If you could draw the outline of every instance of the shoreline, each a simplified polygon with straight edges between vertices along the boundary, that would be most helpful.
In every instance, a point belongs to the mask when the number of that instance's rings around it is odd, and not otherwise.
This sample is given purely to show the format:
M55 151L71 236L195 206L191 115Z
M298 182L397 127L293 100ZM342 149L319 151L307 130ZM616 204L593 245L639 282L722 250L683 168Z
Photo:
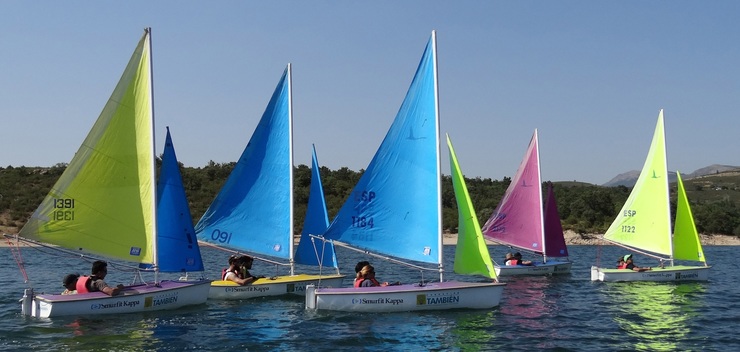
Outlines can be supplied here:
M607 243L600 239L601 234L579 234L573 231L569 230L564 232L565 241L567 245L603 245ZM706 235L700 234L700 241L703 246L740 246L740 237L724 235ZM457 242L457 234L453 234L445 233L443 237L443 245L455 245ZM485 242L490 245L497 243L487 240Z
M602 245L606 243L600 239L601 234L579 234L569 230L564 232L566 245ZM702 246L740 246L740 237L724 235L705 235L699 234ZM443 245L455 245L457 242L457 238L458 234L446 233L443 236ZM10 245L7 238L6 240L0 241L0 248L11 246ZM26 247L37 246L23 242L19 242L22 247ZM496 243L486 239L486 244L493 245ZM296 245L298 242L298 237L296 237ZM4 230L0 226L0 231Z

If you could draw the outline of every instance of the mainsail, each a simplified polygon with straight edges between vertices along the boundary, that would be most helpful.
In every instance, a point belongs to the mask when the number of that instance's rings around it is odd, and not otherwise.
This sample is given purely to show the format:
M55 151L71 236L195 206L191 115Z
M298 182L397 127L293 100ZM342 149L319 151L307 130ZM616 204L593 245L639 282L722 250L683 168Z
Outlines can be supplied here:
M481 275L486 277L496 279L496 275L485 240L482 234L476 214L461 170L451 141L448 134L447 141L450 157L450 161L451 173L454 191L458 207L458 239L455 252L454 266L454 272L461 274L474 275Z
M338 267L333 243L329 241L316 241L312 240L311 235L320 235L324 233L329 226L328 214L320 173L320 169L315 150L315 146L312 146L312 161L310 191L308 201L307 210L299 244L295 256L296 263L309 265L320 266Z
M370 251L415 261L441 264L441 216L440 203L441 183L439 154L439 139L435 42L434 35L429 41L406 96L387 134L371 162L336 217L327 230L324 237L342 242Z
M538 141L536 129L524 157L515 175L496 209L485 224L482 230L485 236L496 242L539 253L543 253L544 225L543 227L542 188L540 175Z
M663 112L661 109L647 158L636 183L627 200L616 218L604 235L605 239L627 246L665 255L672 255L671 235L669 195Z
M156 247L155 236L156 227L154 150L150 44L150 34L147 30L141 39L116 87L90 132L62 175L19 233L22 237L95 255L141 263L154 264Z
M157 184L158 244L158 267L160 272L191 272L204 270L199 247L193 226L193 222L184 189L177 159L169 129L168 126L159 180Z
M292 258L293 218L293 193L292 116L290 98L290 64L284 72L259 123L235 167L219 193L195 227L198 238L203 241L232 249L287 259Z

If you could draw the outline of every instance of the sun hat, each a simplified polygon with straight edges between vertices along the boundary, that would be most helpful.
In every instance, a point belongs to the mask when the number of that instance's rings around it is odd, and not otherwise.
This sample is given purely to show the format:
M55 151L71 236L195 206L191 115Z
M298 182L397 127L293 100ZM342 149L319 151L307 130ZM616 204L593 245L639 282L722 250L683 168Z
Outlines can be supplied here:
M623 258L624 260L625 261L626 261L633 256L630 254L626 255L625 254Z

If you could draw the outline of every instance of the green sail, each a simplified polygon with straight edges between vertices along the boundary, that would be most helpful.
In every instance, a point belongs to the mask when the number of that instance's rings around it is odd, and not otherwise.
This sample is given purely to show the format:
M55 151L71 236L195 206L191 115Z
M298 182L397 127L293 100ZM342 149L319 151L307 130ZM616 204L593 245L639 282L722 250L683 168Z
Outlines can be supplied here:
M153 121L151 87L150 40L148 29L140 41L115 89L88 135L60 178L21 231L19 236L83 252L141 263L152 263L154 259L154 211L155 201Z
M677 171L677 206L674 233L674 259L706 262L693 217L683 183L679 173Z
M666 154L663 112L661 109L648 155L638 179L632 191L617 217L604 235L605 239L631 247L665 255L671 255L671 237L668 174L666 162Z
M455 254L454 263L454 272L459 274L474 275L481 275L486 277L495 279L496 275L492 261L478 222L472 203L449 136L447 136L447 144L449 149L451 170L455 196L457 201L459 222L458 227L458 237Z

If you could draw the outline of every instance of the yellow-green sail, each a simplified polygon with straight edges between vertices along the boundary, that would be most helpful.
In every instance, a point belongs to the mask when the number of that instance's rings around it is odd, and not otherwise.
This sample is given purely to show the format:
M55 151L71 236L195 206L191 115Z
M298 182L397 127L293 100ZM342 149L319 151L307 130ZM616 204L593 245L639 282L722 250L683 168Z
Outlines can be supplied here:
M495 279L496 274L483 236L461 171L449 136L447 136L447 144L449 149L451 170L455 196L457 201L459 222L458 227L458 237L455 254L454 265L454 273L470 275L480 275Z
M674 236L673 240L674 248L674 259L706 262L693 217L683 183L680 175L677 171L677 207L674 231Z
M663 111L661 109L648 155L638 179L632 191L617 217L604 235L605 239L628 246L660 254L671 255L671 235L668 176L666 156Z
M154 261L155 181L150 49L150 31L146 30L114 91L84 142L70 162L66 170L20 232L20 236L82 252L149 264Z

